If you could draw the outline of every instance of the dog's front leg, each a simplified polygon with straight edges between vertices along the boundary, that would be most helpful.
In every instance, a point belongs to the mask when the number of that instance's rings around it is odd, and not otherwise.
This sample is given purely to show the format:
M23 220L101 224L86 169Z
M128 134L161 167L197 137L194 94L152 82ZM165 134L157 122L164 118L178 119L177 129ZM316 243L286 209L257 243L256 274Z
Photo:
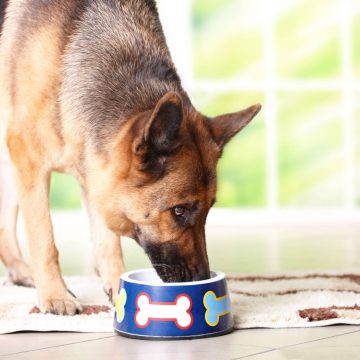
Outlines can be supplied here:
M53 238L53 231L49 208L49 191L50 173L43 169L43 165L36 164L32 159L28 159L24 153L18 150L24 146L22 141L14 138L10 138L9 147L14 166L14 173L16 181L19 204L22 211L29 248L30 257L33 277L38 294L39 306L41 312L65 315L73 315L78 311L82 310L80 303L68 292L65 284L61 276L57 250Z
M100 219L95 219L94 223L92 227L95 250L96 268L101 277L103 282L104 290L107 294L110 300L114 305L117 296L119 284L120 276L124 271L125 269L123 262L123 256L119 237L105 226Z
M18 213L18 205L15 186L11 168L10 159L7 159L4 155L4 159L0 159L0 257L9 272L10 281L17 285L30 286L34 286L28 267L22 258L21 252L17 241L16 228Z
M120 240L119 236L109 229L102 218L90 204L85 190L83 189L82 194L83 202L86 206L89 218L92 238L94 246L96 269L97 273L101 276L103 282L104 290L108 296L110 301L114 304L117 296L120 276L125 270Z

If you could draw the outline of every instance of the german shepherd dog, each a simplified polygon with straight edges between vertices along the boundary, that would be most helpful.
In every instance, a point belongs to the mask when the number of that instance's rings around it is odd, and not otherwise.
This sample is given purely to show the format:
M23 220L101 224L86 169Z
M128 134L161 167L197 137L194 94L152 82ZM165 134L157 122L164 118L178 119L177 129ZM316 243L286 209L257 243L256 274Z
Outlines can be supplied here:
M112 301L116 299L119 277L124 270L119 236L125 235L134 238L142 246L162 280L166 282L201 280L209 277L209 266L206 248L204 226L209 209L214 204L216 191L216 166L225 144L260 111L260 105L255 105L240 112L209 118L196 111L183 88L169 53L161 26L155 2L150 0L9 0L1 2L0 95L0 121L3 141L0 174L0 255L14 283L37 287L40 312L72 315L82 310L81 305L67 288L61 275L49 209L49 185L52 170L72 174L79 182L90 219L95 248L96 269L103 280L104 288ZM31 273L22 259L15 232L19 206L23 215L31 262Z

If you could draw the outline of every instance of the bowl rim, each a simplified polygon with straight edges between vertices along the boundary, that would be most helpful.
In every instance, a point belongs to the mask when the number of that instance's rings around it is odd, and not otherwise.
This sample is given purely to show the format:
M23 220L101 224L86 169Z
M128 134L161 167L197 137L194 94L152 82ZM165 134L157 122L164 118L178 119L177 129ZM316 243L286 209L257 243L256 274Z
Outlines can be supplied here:
M214 274L214 276L204 280L188 282L180 282L164 283L160 283L152 281L142 281L135 279L131 278L132 275L143 272L154 272L157 276L155 269L151 268L142 268L144 269L139 269L123 273L119 278L125 282L132 283L142 285L159 286L163 287L186 286L194 286L208 284L217 282L225 279L225 274L222 272L214 271L210 271L211 274Z

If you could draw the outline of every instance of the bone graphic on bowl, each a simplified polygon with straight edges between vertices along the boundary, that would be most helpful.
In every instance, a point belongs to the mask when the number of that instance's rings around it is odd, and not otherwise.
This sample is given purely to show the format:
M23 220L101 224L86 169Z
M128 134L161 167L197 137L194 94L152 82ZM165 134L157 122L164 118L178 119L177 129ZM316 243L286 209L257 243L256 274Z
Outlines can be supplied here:
M230 299L227 294L218 298L213 291L209 291L204 294L203 303L206 309L205 315L205 319L206 323L210 326L216 326L220 320L220 316L230 313L231 307Z
M115 306L116 310L116 314L117 322L120 323L123 321L125 314L125 306L127 299L127 294L125 289L123 288L122 288L119 293L117 298Z
M140 328L144 328L148 326L151 321L173 321L177 327L184 330L190 328L193 322L193 316L191 312L192 304L191 298L185 294L181 294L177 296L174 302L153 302L147 293L143 292L137 296L136 302L137 310L135 314L135 323Z

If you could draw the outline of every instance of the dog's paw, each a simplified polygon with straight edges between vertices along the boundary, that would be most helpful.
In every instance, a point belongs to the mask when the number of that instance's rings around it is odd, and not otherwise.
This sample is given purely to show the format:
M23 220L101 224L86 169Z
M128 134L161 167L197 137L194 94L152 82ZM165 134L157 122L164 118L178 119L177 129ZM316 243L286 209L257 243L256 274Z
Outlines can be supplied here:
M102 280L103 287L104 291L107 295L110 303L115 305L118 293L119 288L120 276L124 272L124 268L121 261L111 261L113 262L107 261L108 262L103 261L102 266L98 266L98 272Z
M34 282L30 273L30 271L28 267L23 261L19 260L12 264L8 267L9 279L10 282L16 285L28 287L34 287Z
M83 311L82 305L71 295L68 293L66 293L62 296L55 296L50 298L40 299L39 304L39 308L42 313L50 313L58 315L74 315Z
M108 297L109 301L110 302L114 305L115 305L118 293L119 287L119 278L117 278L117 280L112 283L108 282L104 284L104 290Z

